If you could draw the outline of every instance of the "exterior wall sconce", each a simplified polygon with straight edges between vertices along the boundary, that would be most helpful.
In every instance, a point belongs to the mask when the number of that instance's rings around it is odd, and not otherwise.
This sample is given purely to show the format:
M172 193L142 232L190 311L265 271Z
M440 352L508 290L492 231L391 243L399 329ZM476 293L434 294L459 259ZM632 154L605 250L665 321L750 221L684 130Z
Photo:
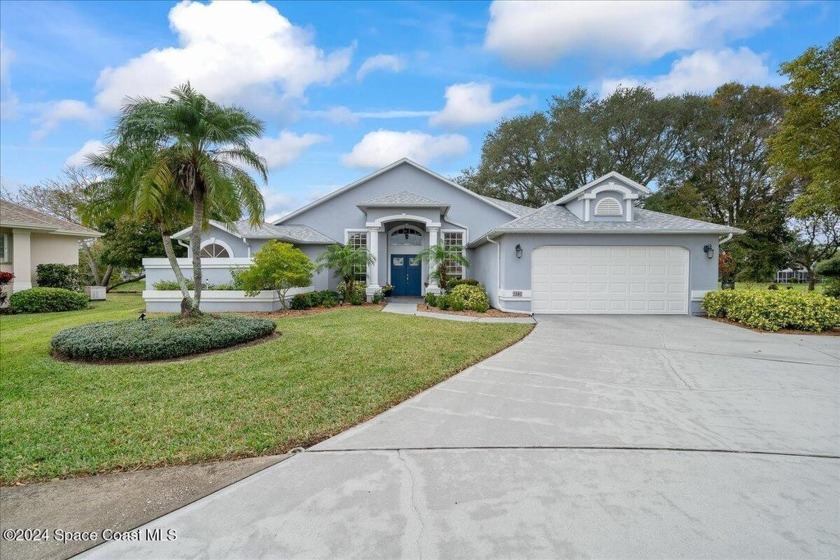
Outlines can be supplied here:
M517 244L515 248L515 252L516 256L518 259L522 257L523 253L523 250L520 244Z
M714 249L712 245L708 244L704 246L703 250L707 257L707 258L712 259L714 256Z

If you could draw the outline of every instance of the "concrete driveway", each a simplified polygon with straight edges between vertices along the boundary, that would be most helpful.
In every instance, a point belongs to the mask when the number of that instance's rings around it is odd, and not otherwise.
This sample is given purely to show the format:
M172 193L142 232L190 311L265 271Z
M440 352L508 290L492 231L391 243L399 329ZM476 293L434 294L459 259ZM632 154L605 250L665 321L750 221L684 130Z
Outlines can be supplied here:
M540 317L536 330L520 343L366 423L337 436L301 454L145 526L178 532L175 540L112 543L89 551L89 558L572 558L840 558L840 337L761 334L704 319L685 317Z

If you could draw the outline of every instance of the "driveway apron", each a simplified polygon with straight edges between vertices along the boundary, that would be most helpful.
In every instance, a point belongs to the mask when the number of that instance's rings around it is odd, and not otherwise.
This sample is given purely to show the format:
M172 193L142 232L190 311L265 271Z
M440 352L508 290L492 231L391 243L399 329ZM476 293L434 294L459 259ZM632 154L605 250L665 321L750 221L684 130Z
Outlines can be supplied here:
M361 425L141 528L141 540L110 543L88 551L84 558L601 558L840 558L840 337L763 334L700 318L637 316L543 316L525 340ZM146 540L145 530L159 529L176 531L175 540Z

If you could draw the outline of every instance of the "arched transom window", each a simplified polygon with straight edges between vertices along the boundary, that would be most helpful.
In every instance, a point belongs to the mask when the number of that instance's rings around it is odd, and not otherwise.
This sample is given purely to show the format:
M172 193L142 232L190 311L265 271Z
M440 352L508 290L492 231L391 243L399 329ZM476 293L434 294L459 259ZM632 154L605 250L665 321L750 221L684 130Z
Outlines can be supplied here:
M409 227L403 227L396 230L391 233L391 246L418 246L422 245L422 235L416 230Z
M200 255L203 258L230 258L229 252L226 248L221 245L217 243L209 243L201 248Z
M595 216L602 217L610 217L621 216L623 215L621 203L616 199L612 197L604 197L595 205Z

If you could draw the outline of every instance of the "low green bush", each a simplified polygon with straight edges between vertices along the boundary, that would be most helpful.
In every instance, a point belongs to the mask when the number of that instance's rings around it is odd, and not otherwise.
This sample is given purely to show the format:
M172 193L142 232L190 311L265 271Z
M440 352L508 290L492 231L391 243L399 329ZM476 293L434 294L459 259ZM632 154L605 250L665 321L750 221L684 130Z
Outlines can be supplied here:
M88 308L88 298L86 294L60 288L37 287L13 293L9 299L9 304L12 310L17 313L34 313L71 311Z
M447 296L453 309L456 310L461 310L465 309L485 313L489 308L489 301L484 288L480 285L461 284L452 289Z
M216 316L206 314L196 318L183 319L177 316L140 320L129 320L88 324L63 330L52 338L51 347L56 355L63 358L88 361L122 361L167 359L201 353L255 340L273 334L277 325L271 320L233 315Z
M336 291L325 290L320 292L319 291L321 304L325 307L336 307L339 303L339 295Z
M823 283L823 294L826 296L835 298L840 300L840 279L836 278L826 278Z
M361 282L355 282L352 293L348 294L346 293L346 289L343 283L338 286L338 292L339 296L344 298L345 302L355 305L361 305L366 299L366 285Z
M790 290L767 291L753 290L721 290L707 293L701 305L710 316L725 317L754 328L771 331L787 329L814 331L832 330L840 328L840 301L814 292L797 292Z
M447 290L451 292L454 288L460 285L466 285L479 286L481 285L479 281L475 279L471 278L464 278L462 279L449 279L447 282Z
M313 307L313 303L312 299L308 293L304 293L302 294L297 294L292 297L290 303L290 308L294 310L304 310Z
M424 301L427 305L432 307L436 307L438 306L438 302L439 296L433 293L427 293L425 296Z
M38 264L36 268L37 282L39 287L61 288L61 289L77 291L80 289L80 279L78 270L78 266L53 263Z

